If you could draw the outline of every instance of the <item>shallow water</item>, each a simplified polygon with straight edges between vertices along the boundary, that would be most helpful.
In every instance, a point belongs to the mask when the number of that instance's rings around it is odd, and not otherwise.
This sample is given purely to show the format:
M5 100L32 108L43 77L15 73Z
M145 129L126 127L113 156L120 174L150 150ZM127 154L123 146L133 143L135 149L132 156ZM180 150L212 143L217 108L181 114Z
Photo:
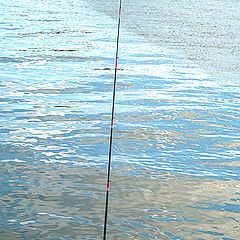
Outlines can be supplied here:
M1 203L0 239L101 239L103 227L105 189L114 60L117 19L105 14L99 9L94 8L95 1L90 4L86 1L59 1L57 5L54 1L49 0L44 2L32 1L2 2L0 15L1 29L1 55L0 62L1 76L0 91L1 143L0 141ZM239 85L234 76L226 80L224 70L223 78L210 75L200 62L191 62L180 57L181 49L161 46L136 34L123 24L121 33L114 140L108 234L108 239L238 239L239 233L240 192L239 187L240 150L239 125Z
M200 1L192 0L175 0L167 1L152 0L148 1L140 0L123 0L123 17L122 24L129 32L133 32L144 37L146 41L165 46L173 51L180 57L191 61L198 64L202 69L212 76L222 80L239 83L240 75L240 16L239 12L240 6L240 2L233 0L204 0ZM92 7L110 16L115 16L118 2L109 0L102 1L98 0L89 1Z

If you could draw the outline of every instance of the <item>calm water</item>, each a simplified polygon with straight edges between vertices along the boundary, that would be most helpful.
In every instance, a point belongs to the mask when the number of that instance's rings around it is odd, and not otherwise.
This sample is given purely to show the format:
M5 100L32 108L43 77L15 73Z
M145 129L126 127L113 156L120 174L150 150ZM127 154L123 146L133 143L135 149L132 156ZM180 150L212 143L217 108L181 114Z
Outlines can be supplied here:
M103 225L111 101L117 18L117 4L107 6L108 0L99 5L97 0L90 2L82 0L42 1L1 1L0 21L1 41L0 67L1 71L0 94L0 174L0 212L0 239L6 240L59 239L102 239ZM230 240L239 240L240 220L240 164L239 109L240 103L238 59L239 55L229 53L230 48L237 50L238 38L233 34L221 40L228 43L228 48L220 47L220 56L211 46L199 53L201 57L197 58L193 49L186 43L183 48L181 39L167 43L164 38L157 42L159 35L155 22L149 20L149 9L157 10L156 1L145 3L140 1L142 17L136 14L135 25L130 14L140 10L133 0L133 11L127 1L124 5L121 34L113 156L110 208L109 213L108 239L154 239L207 240L211 239ZM234 0L226 7L210 0L211 10L214 6L226 16L230 13L230 6L238 6ZM238 26L226 21L228 31L233 33ZM199 24L191 42L197 41L201 29ZM217 57L215 64L208 65L214 53ZM200 9L187 7L183 11L194 12ZM239 18L233 10L231 23ZM172 20L165 16L168 21L164 21L165 27ZM207 60L207 50L211 57Z

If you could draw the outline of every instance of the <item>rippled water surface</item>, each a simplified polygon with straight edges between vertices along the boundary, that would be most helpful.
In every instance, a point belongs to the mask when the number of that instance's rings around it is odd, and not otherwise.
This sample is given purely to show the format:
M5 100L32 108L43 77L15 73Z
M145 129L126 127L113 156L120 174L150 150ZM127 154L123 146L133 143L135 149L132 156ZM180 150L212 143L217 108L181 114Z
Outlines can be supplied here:
M115 51L117 16L117 10L114 18L95 8L96 1L90 2L82 0L42 1L28 0L26 1L1 1L0 23L1 41L0 69L1 73L0 92L0 185L1 189L0 194L0 239L8 240L15 239L102 239L111 104ZM240 160L239 113L240 99L239 84L235 72L226 81L226 74L211 75L200 63L186 61L177 54L178 48L174 49L147 40L124 26L121 31L112 170L109 214L108 239L185 239L207 240L211 239L232 240L239 240L240 186L239 181Z

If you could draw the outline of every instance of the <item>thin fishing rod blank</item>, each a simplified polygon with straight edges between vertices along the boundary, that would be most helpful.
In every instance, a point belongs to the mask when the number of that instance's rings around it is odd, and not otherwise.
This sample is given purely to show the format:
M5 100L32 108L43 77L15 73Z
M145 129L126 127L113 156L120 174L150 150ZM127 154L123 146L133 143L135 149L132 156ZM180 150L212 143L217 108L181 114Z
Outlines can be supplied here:
M115 107L115 103L116 87L117 73L118 55L119 37L120 29L121 11L121 0L120 0L119 5L119 14L118 21L117 40L116 52L115 65L115 69L113 87L112 105L111 122L110 138L109 145L109 157L108 162L107 181L106 199L105 206L105 212L104 227L103 240L107 239L106 238L107 227L108 211L108 201L109 197L110 181L111 160L112 154L112 149L113 131L114 113Z

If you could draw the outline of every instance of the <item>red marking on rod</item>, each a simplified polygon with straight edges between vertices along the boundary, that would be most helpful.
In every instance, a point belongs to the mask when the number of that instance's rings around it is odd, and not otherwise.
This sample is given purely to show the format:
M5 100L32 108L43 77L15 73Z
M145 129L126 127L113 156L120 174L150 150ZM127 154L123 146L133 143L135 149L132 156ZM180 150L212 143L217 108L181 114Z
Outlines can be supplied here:
M109 190L110 184L110 182L107 182L107 190Z
M116 57L116 62L115 66L117 69L117 65L118 61Z
M111 128L113 125L113 118L111 122Z
M121 15L121 6L119 9L119 15Z

